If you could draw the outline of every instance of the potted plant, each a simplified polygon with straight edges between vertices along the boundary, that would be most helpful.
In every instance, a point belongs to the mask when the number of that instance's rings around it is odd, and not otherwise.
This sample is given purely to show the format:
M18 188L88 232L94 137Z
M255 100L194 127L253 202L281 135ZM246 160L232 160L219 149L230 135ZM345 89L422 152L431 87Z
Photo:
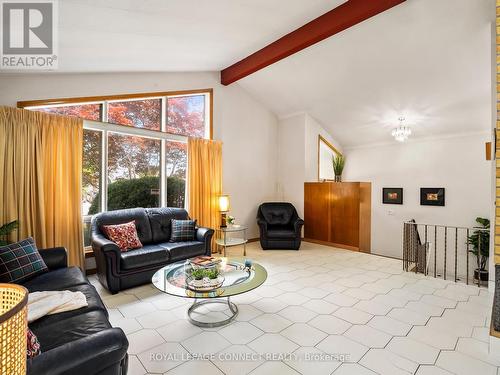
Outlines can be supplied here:
M475 226L476 230L467 238L467 244L472 246L472 249L468 251L476 256L477 263L477 267L474 272L474 279L482 281L488 281L489 277L488 270L487 270L489 254L490 232L490 221L489 219L477 217L476 222L481 226Z
M193 269L191 274L194 279L193 282L193 286L198 287L204 286L203 285L203 280L205 276L205 271L203 268L199 268L197 269Z
M334 182L339 182L343 181L341 176L345 165L345 158L342 154L338 154L333 156L332 157L332 164L334 172L335 178Z
M0 246L4 246L9 244L10 243L7 238L9 234L13 231L18 228L18 222L19 221L15 220L0 227Z
M216 267L206 270L206 275L209 279L209 282L211 286L214 286L219 284L219 280L220 270Z

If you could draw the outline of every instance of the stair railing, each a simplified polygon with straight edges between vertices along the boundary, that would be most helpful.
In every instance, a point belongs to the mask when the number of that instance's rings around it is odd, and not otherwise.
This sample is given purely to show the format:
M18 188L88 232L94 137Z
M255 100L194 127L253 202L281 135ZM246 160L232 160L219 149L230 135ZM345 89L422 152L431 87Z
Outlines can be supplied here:
M403 267L405 271L425 274L436 278L441 277L445 280L451 279L456 282L463 281L468 285L472 279L469 275L473 274L472 281L480 286L486 281L481 279L483 274L480 270L481 256L481 250L475 256L471 251L471 247L467 239L475 231L484 231L489 233L489 229L451 226L417 223L412 220L404 223L403 232ZM481 235L478 235L478 249L481 249Z

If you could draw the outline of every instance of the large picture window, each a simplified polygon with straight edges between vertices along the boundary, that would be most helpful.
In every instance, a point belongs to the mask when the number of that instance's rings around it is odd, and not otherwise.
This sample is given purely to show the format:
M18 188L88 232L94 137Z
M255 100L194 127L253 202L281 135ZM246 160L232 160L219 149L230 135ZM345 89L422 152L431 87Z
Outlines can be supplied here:
M142 207L147 208L160 206L160 159L161 141L142 137L125 135L116 133L108 133L108 173L107 196L107 206L109 211L113 210L137 207Z
M187 168L187 144L182 142L172 141L166 141L166 165L167 187L167 207L184 207L185 203L185 192Z
M74 99L74 103L67 99L17 103L22 108L56 114L79 117L84 119L82 179L82 212L84 223L84 246L90 246L90 217L96 213L134 207L186 207L187 145L187 137L211 138L211 109L212 91L208 89L194 92L159 93L113 97L83 98Z

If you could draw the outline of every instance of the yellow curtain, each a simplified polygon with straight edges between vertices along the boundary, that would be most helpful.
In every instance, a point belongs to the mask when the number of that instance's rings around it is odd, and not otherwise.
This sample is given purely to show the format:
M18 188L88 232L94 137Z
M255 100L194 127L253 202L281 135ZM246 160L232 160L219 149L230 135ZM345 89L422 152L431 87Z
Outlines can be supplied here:
M189 138L188 143L188 211L191 217L196 220L200 226L216 229L221 225L220 213L218 210L218 198L222 193L222 142L196 138Z
M81 119L60 116L43 113L0 106L0 225L15 220L19 220L19 228L11 239L17 240L32 236L39 248L62 246L67 247L69 264L84 268L81 202L82 152L83 123Z

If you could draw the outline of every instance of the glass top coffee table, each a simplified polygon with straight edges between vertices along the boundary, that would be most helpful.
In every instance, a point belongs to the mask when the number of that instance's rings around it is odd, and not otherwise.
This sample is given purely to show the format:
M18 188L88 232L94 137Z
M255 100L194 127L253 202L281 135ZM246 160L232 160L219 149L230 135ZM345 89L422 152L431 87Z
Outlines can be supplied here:
M259 264L252 262L251 267L245 267L245 259L237 258L230 258L222 257L218 266L224 279L222 285L215 289L207 291L198 291L189 287L186 281L190 279L193 267L189 261L182 261L170 264L162 268L155 273L152 278L153 285L160 290L170 295L193 299L193 303L188 310L188 317L190 322L197 326L209 328L222 326L230 323L238 315L238 309L236 305L230 301L230 297L250 291L258 287L264 283L267 278L267 271ZM194 318L194 311L201 306L214 303L223 304L227 304L230 314L227 319L209 322L200 321Z

